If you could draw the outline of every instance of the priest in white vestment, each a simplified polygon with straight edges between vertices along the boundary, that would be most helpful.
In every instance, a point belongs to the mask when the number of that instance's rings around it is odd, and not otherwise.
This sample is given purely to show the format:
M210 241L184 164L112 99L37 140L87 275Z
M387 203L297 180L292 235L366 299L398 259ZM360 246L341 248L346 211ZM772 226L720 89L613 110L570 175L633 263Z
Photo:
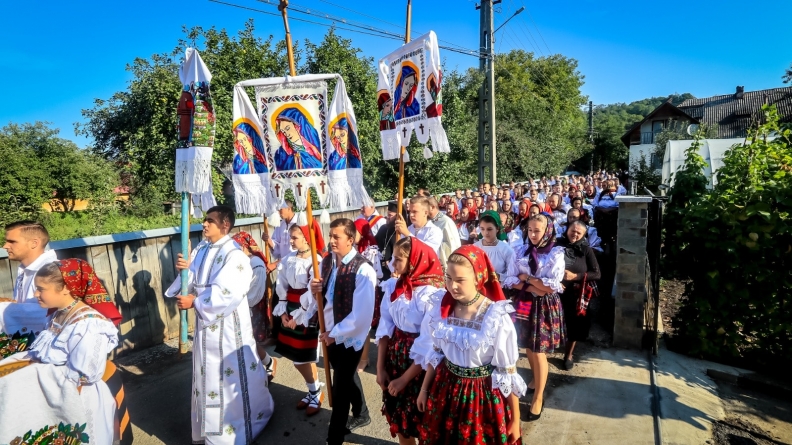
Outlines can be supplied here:
M189 262L180 257L176 269L189 269L188 295L180 296L180 279L176 280L166 293L170 297L177 297L180 309L194 308L196 316L193 348L192 421L192 443L250 445L267 424L274 410L274 404L268 388L267 372L258 355L246 296L252 280L250 261L228 235L234 223L234 213L229 207L217 206L208 210L203 223L205 239L192 251Z

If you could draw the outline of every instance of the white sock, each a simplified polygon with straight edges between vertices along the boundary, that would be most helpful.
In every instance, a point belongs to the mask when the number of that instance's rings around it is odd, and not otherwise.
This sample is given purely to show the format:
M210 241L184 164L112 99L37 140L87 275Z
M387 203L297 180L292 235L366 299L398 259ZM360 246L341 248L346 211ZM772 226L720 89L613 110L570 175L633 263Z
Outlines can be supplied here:
M270 367L272 363L272 357L267 354L269 353L265 353L265 355L262 359L262 363L266 366L264 367Z
M315 382L311 383L306 383L308 388L309 392L314 393L318 392L319 390L319 385Z

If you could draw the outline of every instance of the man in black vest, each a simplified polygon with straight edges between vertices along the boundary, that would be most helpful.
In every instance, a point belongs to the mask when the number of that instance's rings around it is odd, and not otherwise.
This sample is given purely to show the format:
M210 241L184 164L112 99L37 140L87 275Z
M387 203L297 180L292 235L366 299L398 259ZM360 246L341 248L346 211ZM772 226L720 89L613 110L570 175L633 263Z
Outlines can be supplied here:
M371 423L363 390L357 371L357 366L361 358L364 343L369 341L368 336L373 316L377 277L372 265L354 249L353 245L357 232L353 220L342 218L331 222L329 246L331 254L324 258L320 267L322 279L314 279L310 287L314 295L321 294L324 302L324 315L326 332L320 335L320 340L327 345L328 358L334 371L332 389L333 407L327 439L328 445L342 445L346 434ZM348 418L351 405L352 417Z

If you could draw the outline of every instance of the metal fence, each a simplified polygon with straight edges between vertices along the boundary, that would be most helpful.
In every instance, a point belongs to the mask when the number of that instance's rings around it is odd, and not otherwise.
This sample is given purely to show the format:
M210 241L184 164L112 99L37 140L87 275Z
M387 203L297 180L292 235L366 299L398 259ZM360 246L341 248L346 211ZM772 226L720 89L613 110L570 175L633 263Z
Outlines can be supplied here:
M662 239L663 213L664 205L667 198L662 196L653 196L648 210L647 233L647 259L649 274L647 275L649 295L645 307L645 317L644 324L645 328L643 344L646 349L650 349L653 354L657 356L660 334L660 271Z

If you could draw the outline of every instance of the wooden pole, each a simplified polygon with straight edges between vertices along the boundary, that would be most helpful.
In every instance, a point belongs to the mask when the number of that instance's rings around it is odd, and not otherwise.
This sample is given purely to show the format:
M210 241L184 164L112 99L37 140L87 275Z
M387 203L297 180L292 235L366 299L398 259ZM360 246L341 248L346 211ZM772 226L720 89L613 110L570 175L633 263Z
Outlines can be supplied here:
M272 308L272 304L271 273L268 269L266 272L266 285L265 296L267 304L267 317L269 322L269 326L273 327ZM272 262L272 258L268 243L269 242L263 242L264 256L268 265ZM266 215L263 215L262 234L267 238L269 238L268 222Z
M181 230L180 234L182 255L184 259L189 259L190 252L189 239L189 230L190 226L189 221L190 216L189 214L190 194L186 192L182 192L181 211ZM180 323L179 350L181 357L189 352L188 333L188 321L187 310L180 310ZM188 295L188 277L189 271L185 269L180 272L181 288L180 295Z
M405 145L400 147L399 166L399 180L398 191L397 214L401 219L403 216L403 208L404 180L405 176L404 171L404 157L406 149ZM405 44L410 42L411 26L411 0L407 0L406 26L405 33ZM401 235L397 232L396 239L400 239Z
M311 190L307 187L306 194L306 209L309 238L314 275L315 279L321 279L321 272L317 258L317 249L315 241L313 222L314 221L311 197ZM290 74L292 76L296 76L296 72L293 51L292 41L287 16L288 0L281 0L278 8L281 12L283 19L286 36L287 52ZM326 383L328 387L328 403L331 408L333 404L332 395L332 378L327 351L327 345L323 342L321 342L323 357ZM314 294L318 308L318 317L320 328L320 333L326 333L324 314L323 296L319 294Z

